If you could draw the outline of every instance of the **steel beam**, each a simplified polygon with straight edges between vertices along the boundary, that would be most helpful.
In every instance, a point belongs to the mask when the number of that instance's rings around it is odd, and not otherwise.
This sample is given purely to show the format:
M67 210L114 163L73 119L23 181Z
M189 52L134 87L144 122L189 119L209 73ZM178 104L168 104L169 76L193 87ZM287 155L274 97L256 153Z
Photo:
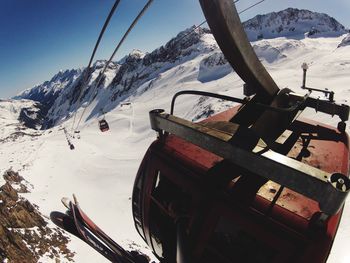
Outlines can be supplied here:
M153 110L150 113L151 126L154 131L170 133L213 153L254 174L275 182L318 202L321 210L328 215L332 215L338 212L342 206L349 192L350 186L350 180L344 175L337 173L331 174L298 161L267 149L257 146L253 151L245 150L234 145L234 136L239 127L237 124L231 123L234 127L231 129L231 133L208 127L200 123L194 123L166 113L161 110Z

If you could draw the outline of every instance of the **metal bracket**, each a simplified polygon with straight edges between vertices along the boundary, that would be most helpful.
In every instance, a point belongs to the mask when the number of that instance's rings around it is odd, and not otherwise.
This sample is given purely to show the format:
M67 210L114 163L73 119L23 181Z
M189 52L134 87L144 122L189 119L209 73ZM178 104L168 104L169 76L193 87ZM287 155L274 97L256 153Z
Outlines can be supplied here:
M321 210L328 215L336 214L340 209L344 203L350 188L350 180L344 175L339 173L331 174L298 161L272 151L257 146L253 151L248 151L240 148L234 145L234 133L238 130L239 124L230 123L235 126L232 133L230 133L213 128L211 128L199 123L194 123L166 113L160 109L149 112L152 129L158 132L162 131L173 134L183 139L215 154L250 172L275 182L314 200L318 202Z
M349 112L350 108L348 105L342 104L337 104L337 103L326 100L322 100L318 98L315 98L308 96L303 103L303 110L307 107L315 109L317 111L322 112L328 114L332 116L337 115L344 122L348 120L349 118ZM290 100L300 100L300 95L299 95L295 93L291 93L287 95L290 96Z
M314 88L306 87L306 75L308 68L309 68L307 63L304 62L301 67L303 70L303 80L301 88L304 89L308 90L311 93L313 91L324 93L325 96L329 98L327 99L331 102L334 102L334 94L336 94L332 91L327 90L329 89L322 90L324 89L318 89Z

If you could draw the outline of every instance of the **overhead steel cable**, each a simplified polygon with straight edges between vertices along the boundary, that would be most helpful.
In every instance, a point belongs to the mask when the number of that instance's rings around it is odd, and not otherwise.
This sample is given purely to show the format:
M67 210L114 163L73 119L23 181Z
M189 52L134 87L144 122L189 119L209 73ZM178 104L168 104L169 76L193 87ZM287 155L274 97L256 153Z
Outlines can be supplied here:
M237 14L240 14L256 6L265 1L266 0L263 0L259 1L252 5L243 10L242 10Z
M95 55L97 49L104 33L112 17L120 2L120 0L116 0L109 13L103 26L101 30L97 41L95 45L87 67L83 78L83 84L80 90L77 101L79 104L79 100L80 100L88 80L90 71L90 68ZM73 131L74 126L76 117L77 111L75 111L73 119L73 122L71 130Z
M86 106L83 111L76 127L76 131L77 130L84 115L86 110L93 100L95 91L98 87L99 86L104 74L108 67L110 63L114 57L116 53L127 37L136 24L146 11L152 3L155 0L148 0L148 1L129 27L120 41L113 52L111 56L100 73L96 82L95 83L94 88L91 93L90 97Z
M179 42L186 37L191 34L197 29L207 22L205 19L203 22L202 22L198 25L194 27L191 31L187 33L178 40L178 42ZM235 0L233 3L235 4L236 3L240 1L241 0Z
M96 52L97 48L104 33L108 25L110 20L120 1L121 0L116 0L116 1L111 10L105 22L98 38L97 42L95 46L91 57L89 62L89 66L90 66L93 60L93 58Z
M207 22L205 19L203 22L202 22L198 25L194 27L191 31L187 33L178 40L177 41L179 42L186 37L195 32L196 28L197 29ZM240 11L238 14L241 14L256 6L265 1L266 0L261 0L248 7ZM237 0L233 2L235 4L241 0Z

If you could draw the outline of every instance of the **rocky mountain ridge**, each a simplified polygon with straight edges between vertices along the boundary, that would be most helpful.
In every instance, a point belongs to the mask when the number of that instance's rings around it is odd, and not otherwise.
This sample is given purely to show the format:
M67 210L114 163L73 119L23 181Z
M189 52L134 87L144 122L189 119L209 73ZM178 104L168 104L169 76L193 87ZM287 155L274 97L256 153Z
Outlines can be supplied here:
M73 69L69 70L62 70L52 77L50 81L46 81L41 84L35 86L22 92L12 99L28 99L40 102L47 110L51 108L54 102L60 94L60 93L64 88L68 87L74 83L80 74L81 76L82 70L80 69Z
M102 60L96 61L90 70L81 69L61 71L50 80L20 94L14 98L25 98L38 101L46 107L46 116L43 128L50 128L63 122L72 116L81 107L88 107L94 100L94 108L90 110L87 119L98 116L104 112L108 112L114 108L133 94L150 89L163 73L196 57L203 56L203 61L200 66L198 80L205 82L212 79L215 74L219 78L231 72L231 68L222 54L208 29L192 27L180 33L164 45L150 53L144 53L139 50L134 50L118 62L112 62L99 82L99 87L95 86L106 61ZM346 33L345 27L328 15L294 8L289 8L282 11L257 16L247 21L243 25L250 40L254 41L262 38L289 37L296 39L306 37L339 36ZM282 51L264 43L252 44L256 53L269 63L277 59L281 59L285 57ZM294 46L293 39L290 39L291 43L290 48ZM86 77L87 85L83 83Z
M40 213L37 206L32 204L27 200L18 194L29 192L25 180L16 172L8 169L3 176L5 183L0 188L0 258L1 262L37 262L44 257L60 262L59 258L63 258L67 261L72 261L74 254L66 247L69 240L59 228L52 229L48 227L47 221Z
M263 15L258 15L251 19L243 23L244 28L250 41L255 41L261 39L266 39L280 37L286 37L299 39L306 37L335 37L340 36L348 32L343 25L338 22L335 18L329 16L329 15L296 8L288 8L278 12L274 12Z
M205 35L209 34L210 30L199 28L186 37L183 37L194 29L192 28L180 33L166 44L150 53L144 54L141 51L135 50L118 62L111 62L101 80L98 87L96 86L100 73L106 62L102 60L96 61L88 73L86 68L79 74L74 74L79 71L70 70L66 73L72 73L68 79L60 75L56 75L51 81L43 83L42 85L18 95L16 98L28 98L43 101L49 94L53 94L51 107L48 111L46 121L44 127L47 128L54 126L68 118L80 107L89 104L93 98L97 98L97 105L90 115L93 116L100 114L101 110L106 112L115 107L121 101L128 97L138 88L145 83L157 78L163 72L200 54L214 50L215 49L200 39ZM57 84L57 80L62 80L62 85ZM84 86L85 77L88 84ZM148 85L152 85L151 81ZM87 79L85 74L88 74Z

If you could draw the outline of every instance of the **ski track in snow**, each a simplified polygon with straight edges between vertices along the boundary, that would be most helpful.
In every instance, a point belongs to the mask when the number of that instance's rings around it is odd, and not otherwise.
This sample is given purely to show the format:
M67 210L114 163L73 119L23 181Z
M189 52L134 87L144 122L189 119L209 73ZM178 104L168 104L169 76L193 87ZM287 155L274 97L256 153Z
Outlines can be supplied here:
M98 130L97 119L83 120L81 127L81 139L72 139L75 149L70 151L62 128L65 127L70 131L72 119L59 126L43 132L40 137L22 137L13 142L2 143L0 151L0 172L12 167L34 186L30 193L22 195L39 206L41 212L48 217L52 210L64 211L60 198L75 193L84 211L107 233L126 248L134 241L149 255L151 254L135 230L131 210L131 198L134 178L145 151L156 136L149 126L148 111L155 108L163 108L169 112L171 97L177 91L187 89L205 90L233 96L242 97L242 82L233 71L224 77L203 83L198 80L198 72L203 56L198 56L193 59L162 73L153 83L152 87L145 91L146 83L129 98L131 106L118 106L106 115L111 130L103 133ZM349 82L350 46L336 49L343 37L295 40L291 41L284 38L259 41L252 44L270 45L280 51L285 57L275 60L261 58L280 88L287 87L300 93L306 93L299 88L302 80L302 72L300 66L303 62L309 63L310 67L307 79L307 86L318 88L328 88L336 92L335 99L341 103L348 103L350 97ZM350 243L350 205L347 201L335 243L328 262L333 263L350 262L350 257L346 250ZM70 247L76 253L75 262L108 262L101 255L72 235ZM175 114L191 119L202 112L198 97L185 95L177 100ZM315 115L315 110L306 110L303 115L335 126L339 118L321 114ZM210 105L217 112L230 106L225 102L209 99L202 106ZM1 120L0 139L12 132L11 126L5 126ZM5 124L16 122L16 115L7 115ZM92 112L97 101L88 106L87 112ZM285 48L287 43L291 43L291 47ZM80 117L82 109L76 115ZM265 52L269 57L271 52ZM1 113L6 110L0 108Z

